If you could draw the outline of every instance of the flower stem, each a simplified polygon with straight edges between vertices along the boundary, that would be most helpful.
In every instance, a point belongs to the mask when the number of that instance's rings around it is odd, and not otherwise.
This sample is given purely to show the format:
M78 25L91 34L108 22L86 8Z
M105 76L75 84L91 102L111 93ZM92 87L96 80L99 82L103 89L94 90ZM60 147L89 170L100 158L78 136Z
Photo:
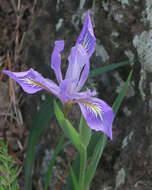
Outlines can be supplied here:
M72 106L72 104L65 104L63 105L63 109L64 117L67 118L68 118L68 115L70 110Z
M79 181L79 190L85 190L84 187L85 176L85 172L87 160L87 152L85 147L81 153L80 151L80 166Z

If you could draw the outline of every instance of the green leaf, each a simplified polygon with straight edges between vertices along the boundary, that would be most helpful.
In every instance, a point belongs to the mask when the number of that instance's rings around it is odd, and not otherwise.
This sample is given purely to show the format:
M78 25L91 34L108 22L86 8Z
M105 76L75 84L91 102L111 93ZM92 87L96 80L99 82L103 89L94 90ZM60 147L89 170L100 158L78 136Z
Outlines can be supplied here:
M92 134L91 139L88 146L87 151L88 158L91 157L94 159L89 163L92 164L88 166L88 171L86 172L85 183L85 187L87 190L86 185L87 187L90 183L94 175L91 175L90 173L94 174L94 171L96 171L96 168L100 159L105 146L107 140L107 136L104 134L101 135L101 133L94 131L92 131ZM119 109L120 105L122 101L125 96L128 86L129 86L132 74L132 70L129 75L127 80L122 88L120 93L116 99L113 105L113 109L116 117L116 115ZM72 166L74 171L77 177L79 173L79 170L80 156L78 155L76 160L74 162ZM67 182L65 188L65 190L69 190L73 189L73 185L71 176L70 174L67 178ZM96 160L98 162L95 162L95 158ZM90 167L91 165L92 167L91 169ZM89 169L89 167L90 168L90 172ZM89 180L88 182L86 181ZM88 175L90 176L87 176Z
M87 159L86 148L85 144L83 143L79 135L79 134L72 125L69 121L69 120L65 118L63 113L62 112L59 108L58 104L54 101L54 106L55 114L60 126L62 129L66 137L70 139L78 151L80 155L80 165L79 182L79 190L83 190L84 185L85 173L86 163Z
M114 69L130 64L129 63L128 61L124 61L122 62L113 64L105 66L100 67L91 71L90 70L89 78L91 78L99 75L105 72L107 72L111 70L115 70Z
M74 188L75 190L79 190L79 186L77 178L74 172L72 167L70 165L70 171L73 182Z
M86 190L89 186L95 173L97 166L101 157L107 140L107 136L104 134L102 134L102 135L99 139L94 149L94 150L93 154L92 159L88 167L88 171L86 172L85 181L85 188ZM115 117L118 111L122 101L125 96L125 95L127 91L128 86L129 86L132 74L133 71L131 71L129 75L127 80L121 90L121 91L115 101L112 107L113 107L113 108L115 115Z
M28 142L26 157L25 166L25 190L31 190L31 189L32 171L35 159L35 152L36 148L39 138L42 133L44 129L51 120L53 116L53 100L52 96L49 96L47 99L37 112L32 123L30 130Z
M18 169L15 167L13 158L8 154L8 149L7 144L6 144L2 141L0 141L0 185L1 183L0 189L8 189L9 187L9 190L13 190L13 187L11 187L16 185L16 189L14 190L18 190L17 183L17 175Z
M0 190L8 190L3 186L5 185L0 184Z
M70 139L79 152L83 152L84 148L85 150L85 146L82 142L78 133L69 121L69 120L64 117L64 115L60 109L57 103L54 100L54 108L55 114L59 124L63 131L66 137Z
M47 125L47 124L52 118L54 114L53 110L51 109L52 97L49 97L44 103L41 107L39 111L37 112L33 122L31 126L29 138L28 142L28 146L26 158L25 167L25 190L30 190L31 188L31 180L32 174L31 176L32 168L34 163L35 157L35 149L38 142L40 136L43 131L43 130ZM89 76L90 78L97 75L107 71L112 70L125 65L129 64L129 62L120 62L122 63L114 64L102 67L92 71L91 72Z
M124 84L122 88L120 93L116 99L112 107L114 111L115 115L115 117L123 100L123 98L124 98L127 91L127 89L130 83L132 74L133 72L133 70L130 71L130 72L127 80Z
M81 117L79 127L79 132L81 141L85 144L86 148L88 146L91 136L91 134L92 130L88 127L84 118L81 113Z
M70 144L71 142L69 141L63 144L65 138L64 134L60 139L56 147L55 152L54 152L50 162L48 168L44 181L44 190L47 190L48 188L48 186L50 182L52 173L53 173L53 167L55 163L57 157L61 150L63 150L66 146Z
M95 147L92 157L92 159L88 167L88 169L86 173L85 180L85 188L86 190L89 186L89 185L91 182L94 175L99 162L105 146L107 140L107 136L104 134L102 134L102 135L98 141Z
M76 177L78 180L80 169L80 156L78 153L77 156L73 163L72 162L72 167ZM70 190L74 189L74 186L72 176L69 174L66 179L66 184L64 188L64 190Z
M88 159L91 155L92 156L94 149L94 148L96 145L101 136L101 133L94 131L92 131L91 139L87 148L87 157ZM78 178L80 171L80 155L78 154L72 165L72 167L74 171L77 178ZM64 190L70 190L74 188L73 185L73 183L71 175L68 175L66 180L66 184Z

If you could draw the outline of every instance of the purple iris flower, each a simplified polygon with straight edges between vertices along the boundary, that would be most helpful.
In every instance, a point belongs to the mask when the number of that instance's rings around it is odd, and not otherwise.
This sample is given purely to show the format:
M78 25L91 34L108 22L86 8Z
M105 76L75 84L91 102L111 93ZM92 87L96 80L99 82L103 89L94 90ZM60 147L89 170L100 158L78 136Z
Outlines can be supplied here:
M63 79L60 66L61 64L61 52L64 48L64 40L56 41L53 52L51 58L51 68L54 70L58 84L49 79L44 78L41 74L32 69L32 68L25 72L12 72L7 70L3 70L4 73L8 75L18 83L23 89L26 93L32 94L43 89L56 96L60 99L62 103L67 105L75 103L79 105L85 119L89 127L94 130L103 132L112 139L112 124L114 117L113 109L102 100L95 97L96 93L95 91L88 90L85 92L80 91L84 85L88 77L90 66L89 58L93 54L95 47L96 38L95 38L89 12L88 12L85 20L83 28L74 47L72 47L68 60L69 63L65 77L65 79Z

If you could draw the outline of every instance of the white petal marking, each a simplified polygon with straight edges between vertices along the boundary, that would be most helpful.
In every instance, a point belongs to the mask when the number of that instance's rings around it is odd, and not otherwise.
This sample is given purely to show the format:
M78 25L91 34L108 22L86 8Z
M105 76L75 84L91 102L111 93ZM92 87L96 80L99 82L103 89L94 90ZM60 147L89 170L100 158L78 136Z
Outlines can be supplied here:
M47 87L42 84L38 82L33 80L31 77L26 77L28 78L20 78L20 80L21 80L26 84L27 84L32 87L39 87L44 89L50 92L50 91Z
M83 46L88 53L90 47L90 43L89 32L87 32L84 37L83 42L82 41Z
M42 85L33 80L29 77L27 78L21 78L20 81L21 79L24 83L29 85L33 87L42 87Z
M97 119L98 115L102 121L103 119L102 113L104 113L104 111L102 107L101 108L101 104L100 106L97 102L91 103L93 102L89 103L91 102L87 102L84 100L80 100L77 102L83 103L83 104L87 109L90 113L94 114Z

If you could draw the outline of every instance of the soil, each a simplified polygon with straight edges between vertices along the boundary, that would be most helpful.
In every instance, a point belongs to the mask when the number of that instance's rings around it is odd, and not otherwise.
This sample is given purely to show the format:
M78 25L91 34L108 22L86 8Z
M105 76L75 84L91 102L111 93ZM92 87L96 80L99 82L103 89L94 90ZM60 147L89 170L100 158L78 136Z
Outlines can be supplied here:
M132 91L130 87L128 93L121 106L113 126L113 141L108 140L108 142L92 183L90 190L148 190L152 189L152 124L151 109L148 104L150 96L149 84L152 80L151 74L147 74L147 78L144 82L144 89L146 93L146 98L143 102L139 91L140 71L141 68L136 50L132 44L133 37L139 34L144 30L149 30L148 24L144 25L141 21L142 10L145 5L145 1L140 2L132 1L130 5L123 8L119 1L112 0L108 5L108 12L103 8L103 4L99 0L94 1L86 0L83 10L79 10L79 1L67 0L69 1L60 0L56 1L52 0L47 1L39 0L23 0L20 5L17 1L0 0L0 70L7 69L14 71L24 71L30 68L33 68L41 73L45 77L55 80L54 74L50 67L50 59L55 40L65 39L65 48L62 54L62 69L65 74L67 66L67 58L71 48L74 44L82 27L83 19L87 10L90 9L91 16L94 24L97 43L103 45L109 55L109 59L105 61L102 56L97 56L95 52L91 59L91 67L96 68L101 66L128 60L124 50L131 50L134 55L134 72L131 85L133 89L134 93L129 95ZM33 95L26 95L15 82L11 81L0 72L0 139L8 142L10 154L14 157L16 163L21 170L18 177L21 190L24 186L24 174L23 172L29 129L33 119L33 116L48 95L44 91ZM38 145L39 151L39 155L36 160L32 183L32 190L42 189L43 170L45 166L44 160L55 147L62 133L55 119L44 131L41 137ZM130 65L107 73L90 81L89 84L98 90L98 96L111 105L114 101L118 94L116 90L120 84L117 76L119 75L122 81L126 80L131 68ZM62 189L65 182L64 177L68 162L73 159L74 149L72 146L63 151L58 158L54 171L53 182L50 186L50 189ZM77 107L73 107L70 117L71 121L77 121L80 115L80 111ZM122 19L117 17L118 14L123 15ZM125 108L130 111L126 113Z

